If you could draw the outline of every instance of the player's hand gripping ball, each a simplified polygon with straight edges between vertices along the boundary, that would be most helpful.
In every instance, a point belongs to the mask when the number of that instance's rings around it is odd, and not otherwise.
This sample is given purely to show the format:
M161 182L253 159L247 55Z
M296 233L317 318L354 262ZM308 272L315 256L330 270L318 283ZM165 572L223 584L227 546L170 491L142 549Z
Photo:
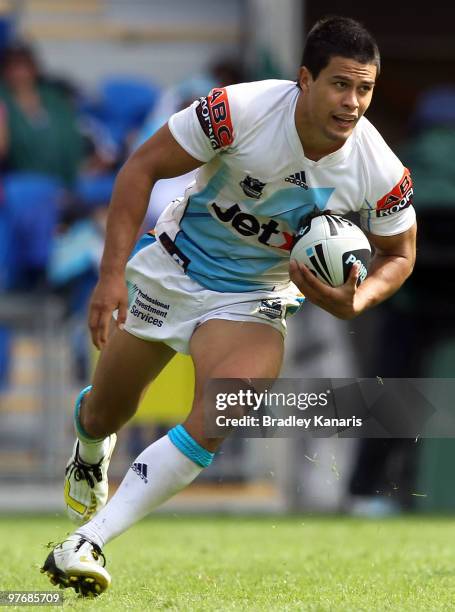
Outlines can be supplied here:
M371 255L371 249L368 239L359 227L349 220L338 215L330 214L322 214L308 219L297 234L290 258L306 265L319 280L333 287L340 286L346 282L353 264L358 263L360 268L357 284L363 282L367 276Z

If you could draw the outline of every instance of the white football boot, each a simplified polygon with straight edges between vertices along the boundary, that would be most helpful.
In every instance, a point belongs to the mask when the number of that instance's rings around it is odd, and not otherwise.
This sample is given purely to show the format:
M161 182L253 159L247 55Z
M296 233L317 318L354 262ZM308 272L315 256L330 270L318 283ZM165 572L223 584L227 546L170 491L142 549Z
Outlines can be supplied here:
M80 458L79 451L79 439L75 442L72 455L66 467L65 474L64 497L67 513L70 519L77 524L82 524L90 520L106 503L108 496L108 482L107 471L117 438L116 434L111 434L109 438L108 450L102 459L96 464L87 463Z
M110 586L111 578L105 567L105 558L99 546L89 541L82 535L75 533L54 548L47 557L40 573L46 573L52 584L57 585L61 588L72 588L83 597L94 597L104 592Z

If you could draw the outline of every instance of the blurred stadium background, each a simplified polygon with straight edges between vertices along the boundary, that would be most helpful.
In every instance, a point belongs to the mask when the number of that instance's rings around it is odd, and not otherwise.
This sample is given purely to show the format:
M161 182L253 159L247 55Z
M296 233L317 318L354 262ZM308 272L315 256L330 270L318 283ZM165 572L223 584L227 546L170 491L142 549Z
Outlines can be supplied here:
M307 27L324 14L343 14L360 19L376 36L382 53L383 69L368 116L413 172L416 189L415 205L420 219L419 260L415 274L398 295L359 320L346 324L309 305L290 322L288 355L282 375L293 377L453 377L455 358L455 328L450 289L454 282L453 222L455 217L455 43L452 30L454 7L433 2L431 14L418 14L412 2L392 3L338 3L333 0L89 0L1 0L0 5L0 190L0 512L59 512L62 508L62 472L73 441L71 413L74 398L90 377L96 357L89 345L85 323L88 296L94 285L102 247L105 216L115 173L131 151L179 108L216 85L266 78L295 78ZM451 474L455 456L454 440L316 440L305 444L289 440L232 440L226 443L213 465L188 489L164 506L162 511L283 513L290 512L343 512L373 517L408 512L454 511L455 495ZM122 432L111 470L111 484L117 485L133 457L156 436L182 418L189 407L193 382L190 362L179 356L153 385L132 424ZM162 206L179 194L189 176L156 185L146 223L151 226Z

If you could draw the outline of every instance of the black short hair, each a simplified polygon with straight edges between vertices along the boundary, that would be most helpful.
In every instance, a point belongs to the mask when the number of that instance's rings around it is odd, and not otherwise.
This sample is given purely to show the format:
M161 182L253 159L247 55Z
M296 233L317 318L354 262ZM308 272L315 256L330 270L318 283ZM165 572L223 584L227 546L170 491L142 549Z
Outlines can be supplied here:
M337 56L352 59L363 64L376 64L378 76L380 71L380 53L376 42L373 37L362 24L351 18L336 16L327 16L316 22L308 34L302 58L301 65L306 67L315 80L321 71L328 65L332 57Z

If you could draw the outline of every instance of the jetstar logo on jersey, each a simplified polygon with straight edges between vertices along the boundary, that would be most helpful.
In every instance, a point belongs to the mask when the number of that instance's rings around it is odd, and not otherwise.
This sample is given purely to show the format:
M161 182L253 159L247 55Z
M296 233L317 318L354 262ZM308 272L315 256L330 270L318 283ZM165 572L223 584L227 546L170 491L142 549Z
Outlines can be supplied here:
M288 251L292 250L293 242L293 233L287 225L274 219L265 217L258 217L249 213L242 211L238 203L234 204L228 208L222 208L214 201L209 207L220 221L230 225L236 232L245 237L252 237L264 246L268 246Z
M196 113L200 124L204 132L210 141L212 148L215 150L231 145L233 141L233 130L227 93L225 88L216 88L211 91L207 97L200 98L198 106L196 108Z
M403 210L412 204L413 192L413 188L412 181L409 170L405 168L402 178L400 180L391 191L378 201L376 205L376 217L385 217L394 214Z

